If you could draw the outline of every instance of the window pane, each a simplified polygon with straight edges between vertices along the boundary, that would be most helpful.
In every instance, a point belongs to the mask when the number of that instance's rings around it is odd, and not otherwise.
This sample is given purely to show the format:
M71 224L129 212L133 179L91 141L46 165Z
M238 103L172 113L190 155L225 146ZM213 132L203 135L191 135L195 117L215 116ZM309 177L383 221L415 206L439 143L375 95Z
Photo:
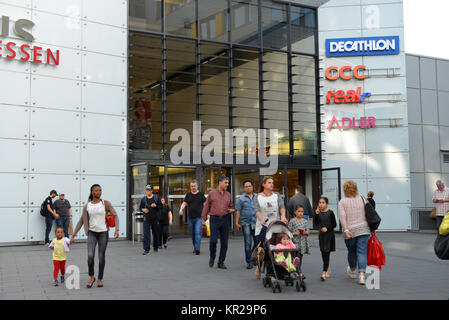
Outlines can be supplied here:
M219 0L199 0L199 12L200 38L205 39L226 42L228 41L228 28L227 1Z
M161 32L162 18L162 0L130 0L129 5L129 28L139 30L148 30L152 31Z
M287 24L287 10L285 5L273 3L265 2L264 1L262 9L262 21L263 43L264 48L270 48L286 50L288 49Z
M161 36L146 35L139 33L130 32L129 37L129 118L130 125L129 140L129 145L131 149L138 149L161 150L162 146L162 140L161 136L162 130L161 126L162 114L161 90L162 72L162 61L161 40Z
M306 53L315 54L315 36L317 31L316 26L316 16L315 10L311 9L292 6L291 9L291 33L292 51Z
M165 0L165 13L166 25L167 33L172 34L188 36L193 37L197 37L197 25L195 19L195 0Z
M257 5L253 5L250 1L245 2L241 1L231 1L231 19L232 41L234 43L238 43L247 45L258 46L260 43L259 39L258 22L258 9Z

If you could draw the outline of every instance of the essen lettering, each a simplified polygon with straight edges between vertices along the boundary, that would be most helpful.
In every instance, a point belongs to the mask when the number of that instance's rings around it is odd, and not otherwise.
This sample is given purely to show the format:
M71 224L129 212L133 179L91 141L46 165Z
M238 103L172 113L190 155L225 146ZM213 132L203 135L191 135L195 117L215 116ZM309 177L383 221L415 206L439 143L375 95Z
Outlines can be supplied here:
M58 50L53 51L47 47L47 49L37 46L33 47L27 44L23 44L19 48L15 42L11 42L3 43L0 39L0 45L4 44L0 48L0 57L4 57L8 59L16 59L17 56L22 61L30 61L36 63L46 64L59 65L60 61L60 51ZM8 54L3 56L2 51L6 52Z

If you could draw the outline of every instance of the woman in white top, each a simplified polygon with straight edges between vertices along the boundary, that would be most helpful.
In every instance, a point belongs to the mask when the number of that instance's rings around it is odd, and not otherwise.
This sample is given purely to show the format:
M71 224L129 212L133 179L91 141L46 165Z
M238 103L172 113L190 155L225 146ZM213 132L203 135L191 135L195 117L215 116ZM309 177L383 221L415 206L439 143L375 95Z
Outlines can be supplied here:
M255 233L256 243L258 243L265 240L265 238L267 227L272 221L280 220L286 224L289 224L284 214L286 214L285 205L281 197L278 193L273 192L274 186L274 181L272 177L264 177L262 184L263 191L256 195L254 202L254 208L257 217ZM260 279L260 266L257 266L255 273L257 278Z
M345 243L348 250L348 264L347 271L351 278L356 278L355 268L358 267L359 277L359 284L364 285L365 283L365 272L367 264L367 243L371 232L366 219L365 212L365 205L368 201L358 195L358 191L357 184L351 180L344 182L343 189L345 196L338 204L341 225L344 231Z
M114 215L115 229L114 237L118 239L119 233L119 219L115 210L109 201L103 200L101 199L102 191L101 186L95 183L90 190L89 202L83 207L83 214L75 229L70 242L73 243L76 235L82 226L84 225L85 233L88 237L87 248L88 246L88 266L90 279L86 286L87 288L91 288L96 279L94 276L94 266L95 248L98 242L99 267L98 282L98 287L103 287L103 277L105 265L105 253L109 237L108 235L109 229L106 223L106 212L110 212Z

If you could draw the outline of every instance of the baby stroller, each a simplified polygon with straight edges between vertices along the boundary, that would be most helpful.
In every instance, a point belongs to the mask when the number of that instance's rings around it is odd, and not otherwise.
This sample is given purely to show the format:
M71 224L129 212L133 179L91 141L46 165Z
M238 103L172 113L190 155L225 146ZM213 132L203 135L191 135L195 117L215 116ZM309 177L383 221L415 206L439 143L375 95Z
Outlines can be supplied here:
M306 291L306 285L303 278L297 275L302 274L300 267L300 263L296 268L296 273L290 273L275 261L275 254L279 253L286 254L291 253L292 259L300 253L299 249L288 249L276 250L275 247L279 242L279 238L282 233L286 234L291 238L293 237L292 233L282 221L274 221L269 224L266 232L265 243L266 252L264 262L264 269L266 270L265 277L262 279L264 287L271 287L274 294L278 290L280 294L282 290L280 282L285 280L285 286L295 286L297 291L300 292L301 290Z

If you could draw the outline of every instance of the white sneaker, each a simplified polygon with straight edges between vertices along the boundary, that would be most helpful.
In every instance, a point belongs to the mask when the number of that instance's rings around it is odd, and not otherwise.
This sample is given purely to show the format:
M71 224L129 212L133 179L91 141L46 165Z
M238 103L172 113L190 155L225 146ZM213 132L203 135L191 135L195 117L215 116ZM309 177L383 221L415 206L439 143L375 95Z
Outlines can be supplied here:
M355 270L351 270L351 269L348 265L347 270L347 272L349 276L353 279L357 279L356 278Z
M365 276L363 275L359 275L359 284L361 285L365 285Z

